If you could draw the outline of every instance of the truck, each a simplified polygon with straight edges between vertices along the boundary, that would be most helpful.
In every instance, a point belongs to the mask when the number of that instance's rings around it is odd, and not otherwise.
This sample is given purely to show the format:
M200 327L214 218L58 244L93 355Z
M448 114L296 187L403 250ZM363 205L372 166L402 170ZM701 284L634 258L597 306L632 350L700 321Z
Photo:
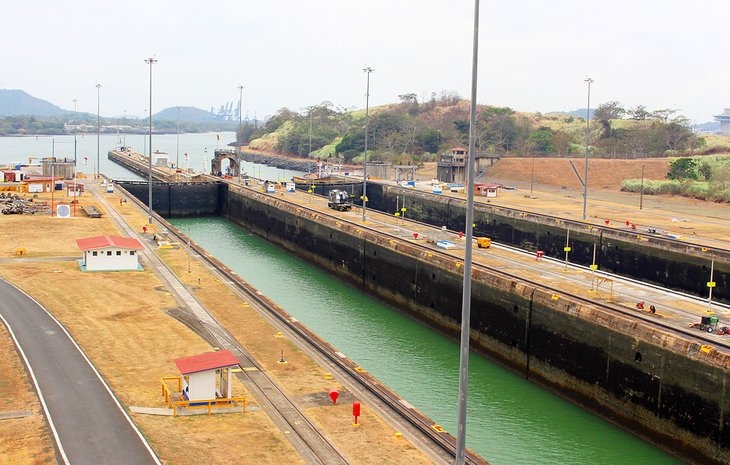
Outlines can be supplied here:
M340 211L349 211L352 207L352 203L349 195L346 191L339 189L333 189L328 192L328 207Z

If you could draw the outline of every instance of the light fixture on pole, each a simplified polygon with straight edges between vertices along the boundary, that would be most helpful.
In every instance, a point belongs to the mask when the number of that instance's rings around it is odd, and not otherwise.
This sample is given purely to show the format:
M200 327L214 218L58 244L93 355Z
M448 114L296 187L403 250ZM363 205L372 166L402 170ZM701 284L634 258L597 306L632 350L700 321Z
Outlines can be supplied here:
M75 169L77 158L77 127L78 123L77 116L77 99L73 99L74 107L74 162L74 171Z
M471 93L470 122L467 173L467 201L465 225L466 234L464 264L460 344L459 386L458 397L457 431L455 465L461 465L465 464L467 402L469 355L471 302L472 260L472 252L474 196L474 187L475 175L474 171L475 157L476 117L477 93L478 49L479 0L474 1L473 47Z
M176 161L175 165L176 171L179 167L179 146L180 124L180 106L177 106L177 126L176 147Z
M363 182L362 205L362 221L365 222L366 218L367 190L367 163L368 141L369 108L369 88L370 74L375 70L367 65L363 70L367 74L366 95L366 103L365 126L364 156L363 165Z
M123 143L122 143L126 150L126 110L124 110L123 115L123 126L122 131L123 139Z
M644 184L644 176L645 164L642 164L641 178L640 197L640 210L643 210L643 204Z
M587 197L588 175L588 164L589 148L590 126L590 94L591 84L594 82L592 78L588 77L584 80L588 85L588 96L587 103L588 107L586 113L586 136L585 159L584 191L583 212L583 220L587 220Z
M237 140L237 145L238 163L240 168L241 152L240 146L243 142L242 119L242 94L244 87L240 83L238 87L239 91L239 126Z
M149 75L150 79L149 94L149 147L148 170L148 223L152 225L152 112L152 71L153 65L159 61L155 58L151 57L144 61L149 65Z
M100 177L99 176L100 166L100 92L101 84L97 83L96 85L97 91L97 155L96 174L96 178Z

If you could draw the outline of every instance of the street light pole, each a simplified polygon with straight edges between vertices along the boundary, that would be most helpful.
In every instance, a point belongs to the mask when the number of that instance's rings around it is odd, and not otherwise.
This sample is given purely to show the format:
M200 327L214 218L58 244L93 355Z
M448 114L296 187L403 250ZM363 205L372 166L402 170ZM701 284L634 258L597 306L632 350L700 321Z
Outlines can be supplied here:
M123 145L125 148L126 151L126 110L124 110L123 117L123 133L122 131L123 139Z
M145 60L145 63L149 64L149 75L150 79L149 94L149 147L148 170L148 223L152 225L152 112L153 114L152 105L152 71L153 65L159 61L155 58L151 57Z
M477 88L478 52L479 0L475 0L474 5L473 46L469 143L467 174L467 203L465 225L466 238L465 245L462 304L461 325L458 406L457 429L455 465L461 465L465 464L468 377L470 330L472 263L473 213L474 207L474 178L476 122Z
M101 84L97 83L96 85L97 91L97 155L96 174L96 178L100 177L99 176L100 166L100 92Z
M584 192L583 213L583 220L586 220L587 216L587 197L588 175L588 165L589 145L590 123L590 91L591 85L594 81L589 77L584 80L588 85L588 104L586 122L586 137L585 160Z
M370 74L375 70L367 65L363 70L367 75L366 98L365 132L364 153L364 159L363 164L364 168L363 173L362 219L364 223L366 219L367 189L367 163L368 141L369 106L369 86Z
M76 168L77 154L77 123L78 125L77 116L77 99L73 99L74 107L74 162L74 172Z
M176 161L175 165L176 171L179 167L179 146L180 124L180 108L181 107L177 106L177 126L176 147Z
M240 168L241 157L241 153L242 135L243 137L242 128L242 111L243 113L242 104L242 94L244 87L240 83L238 87L239 91L239 126L237 140L237 150L239 167ZM241 173L239 168L239 177Z
M644 184L644 172L645 166L646 165L642 164L641 178L640 197L640 210L643 210L643 204Z

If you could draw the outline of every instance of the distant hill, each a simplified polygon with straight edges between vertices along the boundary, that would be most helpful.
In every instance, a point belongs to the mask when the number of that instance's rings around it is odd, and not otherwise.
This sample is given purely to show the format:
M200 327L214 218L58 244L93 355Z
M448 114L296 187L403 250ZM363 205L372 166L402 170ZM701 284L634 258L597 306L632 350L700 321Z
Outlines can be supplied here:
M42 116L59 116L70 113L70 112L59 107L45 100L34 97L21 90L15 89L0 89L0 116L19 116L23 115Z
M186 107L180 106L179 119L182 122L211 122L211 116L209 112L195 107ZM163 121L170 121L174 122L177 121L178 115L177 107L169 107L157 113L153 117L154 120Z
M563 114L572 116L576 117L585 118L586 116L586 110L584 107L583 109L579 109L572 111L567 112L563 111L551 112L546 113L546 115L561 114ZM595 110L594 108L590 110L590 116L592 119L595 111Z

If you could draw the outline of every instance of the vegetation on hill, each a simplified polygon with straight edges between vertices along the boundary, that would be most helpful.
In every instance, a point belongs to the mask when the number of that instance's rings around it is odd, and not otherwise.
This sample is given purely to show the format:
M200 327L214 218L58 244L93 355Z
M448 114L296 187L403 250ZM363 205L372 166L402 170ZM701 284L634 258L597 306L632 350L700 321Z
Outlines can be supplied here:
M670 163L670 167L666 180L652 181L643 180L643 188L641 179L633 179L625 180L622 184L622 190L637 193L643 190L644 194L667 194L678 195L719 202L730 202L730 156L705 156L701 157L685 157L673 159Z
M368 124L368 158L399 163L416 163L435 160L439 154L455 146L467 146L469 131L469 102L452 92L444 92L439 96L432 94L426 101L420 101L415 93L402 94L398 103L371 108ZM348 162L361 162L365 145L365 119L363 110L348 111L337 108L328 101L297 112L283 107L260 128L248 123L239 132L238 141L255 149L303 157L321 158L336 157ZM648 111L643 105L624 110L618 102L607 102L595 109L590 126L590 156L636 158L730 151L728 147L708 147L706 141L691 132L688 119L671 110ZM510 108L480 105L477 110L476 147L481 153L498 153L507 156L560 156L579 155L585 152L586 121L582 118L566 114L519 113Z

